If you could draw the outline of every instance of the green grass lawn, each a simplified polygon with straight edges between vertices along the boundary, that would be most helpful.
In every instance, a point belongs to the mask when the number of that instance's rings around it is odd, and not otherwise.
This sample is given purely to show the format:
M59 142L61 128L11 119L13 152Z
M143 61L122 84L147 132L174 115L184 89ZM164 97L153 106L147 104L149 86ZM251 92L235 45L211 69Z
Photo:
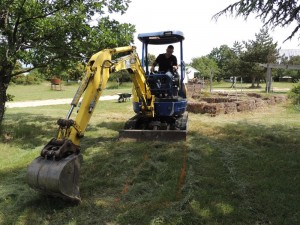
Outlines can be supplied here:
M16 97L12 100L17 101L39 100L48 99L72 98L75 94L78 87L78 84L67 85L65 84L62 85L62 90L51 90L50 83L44 82L38 85L10 85L8 89L8 93ZM250 84L245 83L241 85L239 84L236 85L236 89L231 89L231 83L225 82L215 82L213 85L213 90L223 90L234 91L255 92L265 92L265 84L261 84L262 88L250 89ZM113 88L117 86L116 82L109 82L106 90L104 90L103 95L114 95L118 93L131 93L132 83L124 83L118 88ZM287 93L288 89L292 88L294 84L285 82L273 82L274 93ZM209 92L209 85L206 85L205 90Z
M300 224L300 197L299 193L300 181L300 156L299 152L300 140L300 112L288 105L278 105L252 112L212 117L205 115L189 113L189 130L187 142L172 143L152 142L135 143L118 141L118 130L122 129L124 122L133 115L131 102L102 101L97 107L81 145L84 158L81 175L81 188L82 204L73 205L56 198L44 196L29 188L25 181L26 167L39 153L42 148L56 133L56 120L67 113L69 106L65 105L7 109L1 133L0 154L0 224L52 225L111 224L213 224L218 225L249 224L264 224L293 225Z
M75 94L79 85L80 84L74 84L70 85L62 84L62 90L55 90L51 89L50 82L44 82L38 85L10 85L7 92L12 95L15 96L13 100L16 101L40 100L47 99L53 99L72 98ZM111 89L111 87L117 87L116 82L110 82L106 90L104 90L103 95L114 95L121 92L127 92L131 93L132 83L124 83L116 89Z
M214 82L212 86L213 90L218 90L220 89L228 91L235 91L254 92L265 92L266 84L267 83L261 83L259 88L251 88L251 84L249 83L243 83L237 82L234 89L233 87L232 89L232 83L228 82ZM272 92L277 93L287 93L295 84L296 83L286 82L273 82L272 85ZM210 84L208 83L205 87L206 91L210 89Z

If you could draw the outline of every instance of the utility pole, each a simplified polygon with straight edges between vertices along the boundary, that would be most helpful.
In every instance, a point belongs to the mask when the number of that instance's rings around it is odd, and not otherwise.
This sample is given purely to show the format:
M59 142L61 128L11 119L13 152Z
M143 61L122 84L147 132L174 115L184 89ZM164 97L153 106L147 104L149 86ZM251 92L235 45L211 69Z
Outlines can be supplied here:
M213 75L213 71L214 70L210 69L210 94L212 91L212 81Z
M267 64L267 68L266 83L266 91L268 94L271 90L272 84L272 73L271 68L269 64Z

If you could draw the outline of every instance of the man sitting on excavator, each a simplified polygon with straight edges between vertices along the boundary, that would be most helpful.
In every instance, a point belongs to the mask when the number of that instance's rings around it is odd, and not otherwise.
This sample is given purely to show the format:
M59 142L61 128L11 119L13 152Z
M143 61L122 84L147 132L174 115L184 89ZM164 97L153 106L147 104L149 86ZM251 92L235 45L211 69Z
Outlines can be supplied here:
M154 69L157 64L159 65L159 69L158 73L160 74L164 74L170 78L166 80L158 78L155 83L157 89L161 88L161 83L165 83L170 89L173 85L174 86L173 91L173 95L177 95L179 83L179 75L177 71L178 67L177 60L176 56L173 55L174 50L174 46L173 45L169 45L166 50L166 53L160 54L158 56L155 61L154 61L150 70L150 71L152 75L154 73Z
M158 63L159 67L159 71L165 73L166 73L169 71L172 73L178 69L177 59L176 56L173 55L174 50L174 46L173 45L169 45L166 50L166 53L160 54L158 56L154 62L153 63L150 72L153 73L155 67Z

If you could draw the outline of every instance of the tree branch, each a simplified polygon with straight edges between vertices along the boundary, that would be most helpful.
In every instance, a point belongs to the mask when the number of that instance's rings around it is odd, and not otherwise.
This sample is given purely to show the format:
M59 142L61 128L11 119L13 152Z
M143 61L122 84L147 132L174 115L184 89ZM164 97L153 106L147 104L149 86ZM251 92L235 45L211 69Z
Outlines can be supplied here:
M11 77L16 76L20 74L26 73L32 71L32 70L37 68L38 67L33 67L31 68L25 69L11 74Z
M297 21L297 26L285 41L290 39L299 31L300 27L300 18L299 14L300 10L300 6L296 0L291 1L281 0L240 0L230 5L221 11L216 14L211 18L217 20L223 15L229 14L237 16L243 16L246 20L251 13L257 13L257 17L261 19L265 26L269 26L273 28L277 26L284 27L290 24L294 21Z
M13 36L13 43L15 43L17 38L16 39L19 23L20 25L20 20L21 18L20 13L19 13L17 18L15 24L13 31L12 38ZM23 3L22 3L20 8L19 11L20 12L23 10L26 0L23 0Z

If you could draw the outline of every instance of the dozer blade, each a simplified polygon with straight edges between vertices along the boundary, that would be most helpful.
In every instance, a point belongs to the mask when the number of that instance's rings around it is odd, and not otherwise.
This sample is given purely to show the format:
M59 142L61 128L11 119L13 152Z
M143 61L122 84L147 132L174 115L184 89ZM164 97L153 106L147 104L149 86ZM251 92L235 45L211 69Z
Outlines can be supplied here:
M186 112L179 117L170 119L169 121L165 119L161 121L158 119L154 120L150 120L146 118L140 114L136 115L128 120L125 124L124 129L119 131L119 139L122 140L147 141L186 141L187 134L188 120L188 113Z
M119 131L119 140L123 140L127 139L137 141L186 141L187 131L185 130L129 130L131 129L127 130L124 129Z
M82 159L82 154L73 154L69 156L58 161L52 160L48 160L43 157L38 157L28 166L27 175L27 181L29 185L33 188L38 190L44 193L65 198L74 201L80 201L79 183L80 167Z

